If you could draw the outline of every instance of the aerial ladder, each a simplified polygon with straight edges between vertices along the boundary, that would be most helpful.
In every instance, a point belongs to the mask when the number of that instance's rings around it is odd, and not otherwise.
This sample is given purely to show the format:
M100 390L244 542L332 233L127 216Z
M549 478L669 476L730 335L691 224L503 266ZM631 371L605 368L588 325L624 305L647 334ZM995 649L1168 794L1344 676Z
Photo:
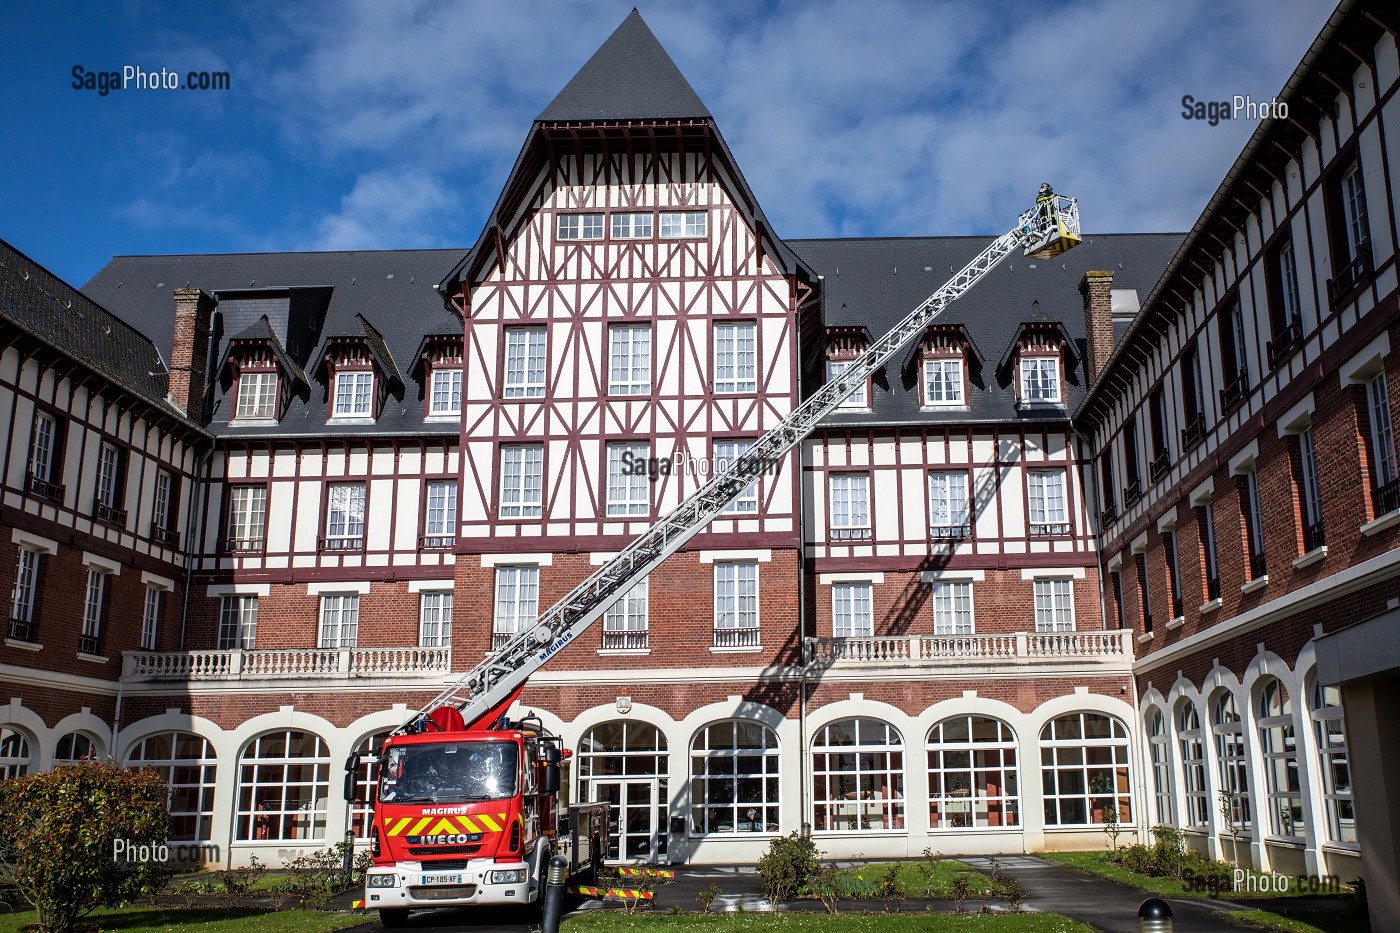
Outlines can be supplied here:
M485 727L507 710L532 674L587 629L623 595L709 523L783 455L798 444L849 395L866 384L866 380L928 326L951 303L973 288L1018 247L1030 258L1051 258L1079 244L1081 237L1077 199L1054 195L1022 214L1013 229L1000 236L841 372L684 501L541 615L531 625L443 690L397 731L420 731L431 714L442 706L456 706L468 726Z
M1030 257L1049 258L1077 245L1081 238L1077 201L1048 193L1046 186L1035 206L860 356L668 514L482 662L448 686L390 735L378 756L371 844L373 863L366 873L365 906L377 909L385 926L403 926L412 910L437 907L539 903L544 892L547 860L559 855L568 877L598 868L610 843L608 803L584 803L561 807L561 764L571 753L533 715L513 722L505 716L532 674L586 630L633 586L680 548L804 438L871 375L920 334L952 302L970 290L1018 248ZM358 802L360 753L346 761L346 801Z

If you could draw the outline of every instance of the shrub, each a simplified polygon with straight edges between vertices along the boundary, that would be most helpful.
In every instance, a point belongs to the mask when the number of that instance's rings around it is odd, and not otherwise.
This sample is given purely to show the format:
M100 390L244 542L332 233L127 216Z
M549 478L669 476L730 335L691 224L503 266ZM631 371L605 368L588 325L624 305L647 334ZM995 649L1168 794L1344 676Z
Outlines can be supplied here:
M705 888L696 892L694 896L701 913L708 913L714 901L722 892L721 887L715 883L711 883Z
M789 834L772 840L767 851L757 862L757 874L766 898L775 905L794 896L800 888L805 887L820 868L816 847L809 838L804 837L796 830Z
M300 856L286 864L290 877L291 890L300 898L303 906L313 909L323 909L341 888L343 879L341 855L332 847L322 851Z
M41 933L71 933L77 920L99 906L123 904L160 890L170 873L152 858L133 861L115 858L118 843L125 847L158 847L163 843L168 825L165 785L155 772L124 768L112 763L87 762L0 783L0 824L8 829L0 840L0 885L10 885L37 911L37 926Z
M1226 863L1206 858L1192 852L1183 871L1183 884L1190 889L1207 891L1213 894L1218 894L1232 890L1233 878L1231 866Z
M1161 873L1158 869L1157 854L1151 849L1139 844L1130 844L1121 848L1113 860L1128 870L1149 875L1156 875Z
M1002 882L1003 891L1009 902L1012 913L1020 913L1025 899L1025 895L1018 879L1008 874Z
M967 872L959 872L954 876L951 886L951 896L954 901L955 912L959 914L963 913L963 904L971 892L970 880Z
M881 873L876 883L876 893L883 900L886 912L898 912L905 896L900 884L899 876L901 867L899 863L894 863L887 866Z
M1154 840L1153 853L1156 864L1163 874L1169 875L1178 881L1182 881L1187 851L1185 833L1176 827L1160 825L1152 828Z
M923 852L919 866L922 882L922 897L931 898L938 878L939 853L926 846Z
M821 863L817 873L808 881L808 889L821 903L825 911L829 914L834 914L838 912L839 902L842 896L842 886L840 873L832 863Z

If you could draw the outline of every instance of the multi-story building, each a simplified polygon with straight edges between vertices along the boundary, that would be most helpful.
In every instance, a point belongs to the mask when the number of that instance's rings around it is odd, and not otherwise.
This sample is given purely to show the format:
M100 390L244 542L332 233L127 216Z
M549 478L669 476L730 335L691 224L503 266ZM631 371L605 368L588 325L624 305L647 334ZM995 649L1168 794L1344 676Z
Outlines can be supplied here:
M754 858L773 835L806 826L835 855L1098 847L1106 812L1133 826L1182 821L1214 852L1228 851L1214 790L1279 832L1252 835L1256 864L1344 870L1365 827L1335 776L1347 761L1333 681L1310 680L1313 636L1385 608L1393 556L1394 456L1383 370L1395 307L1394 222L1383 122L1395 88L1395 40L1375 11L1343 5L1282 95L1308 118L1265 123L1191 234L1096 235L1056 260L1012 259L961 300L711 524L532 678L523 700L575 748L569 793L619 806L618 859L718 861ZM77 294L10 251L12 306L47 308L40 323L8 310L0 399L14 413L2 522L12 527L13 621L0 661L17 694L0 714L6 773L51 766L79 733L92 753L160 766L174 782L175 837L218 847L220 861L283 855L365 831L365 809L340 802L336 769L569 589L785 415L985 245L977 238L786 240L772 230L709 112L634 11L536 120L477 244L462 250L117 257ZM37 569L81 556L117 618L99 654L77 643L88 615ZM105 494L103 443L84 431L118 439L127 498ZM1344 594L1350 602L1334 623L1307 611ZM33 396L68 428L41 433ZM132 343L118 352L97 336L96 321ZM159 614L151 637L135 621Z
M1400 820L1387 797L1396 777L1396 733L1379 725L1398 708L1395 681L1400 585L1400 485L1391 417L1400 382L1396 249L1400 122L1395 10L1345 2L1331 19L1279 96L1290 116L1261 123L1149 295L1075 415L1075 425L1093 452L1110 620L1135 638L1137 691L1152 821L1180 825L1200 849L1266 870L1356 877L1364 854L1378 916L1400 916L1395 887Z

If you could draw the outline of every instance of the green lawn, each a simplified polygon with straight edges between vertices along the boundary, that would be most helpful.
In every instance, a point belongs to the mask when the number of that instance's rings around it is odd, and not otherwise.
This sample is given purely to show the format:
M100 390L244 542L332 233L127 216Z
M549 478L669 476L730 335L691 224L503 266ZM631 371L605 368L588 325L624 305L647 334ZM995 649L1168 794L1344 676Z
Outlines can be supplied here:
M178 933L324 933L364 924L371 918L367 916L292 910L274 912L246 909L202 908L179 908L135 906L126 908L100 909L81 920L79 924L96 923L102 931ZM0 914L0 933L21 933L24 926L36 922L33 910L9 914Z
M967 873L970 897L993 897L1000 893L989 877L956 860L950 859L938 859L930 875L927 861L873 862L856 869L845 870L840 873L843 893L851 897L877 897L876 886L890 864L899 864L898 884L905 897L922 898L926 897L943 898L951 897L953 880L959 873Z
M1174 880L1166 877L1146 875L1131 871L1110 861L1107 852L1043 852L1040 857L1065 865L1112 879L1148 892L1169 896L1201 897L1207 895L1199 891L1188 890ZM1275 892L1221 892L1220 897L1232 900L1244 900L1257 897L1274 898L1316 896L1323 892L1309 890L1304 886L1291 884L1287 891ZM1335 896L1344 897L1351 889L1344 885L1344 892Z
M909 913L901 915L846 913L836 915L797 913L779 913L648 915L627 915L612 911L594 911L564 922L560 933L612 933L616 931L643 933L668 933L672 931L704 931L708 933L746 933L753 930L776 930L797 933L847 933L852 930L867 933L1094 933L1093 928L1058 915L1044 913L989 916Z
M1369 933L1371 928L1366 920L1353 920L1301 910L1283 909L1278 911L1251 910L1239 912L1231 912L1227 915L1234 922L1244 927L1295 933Z

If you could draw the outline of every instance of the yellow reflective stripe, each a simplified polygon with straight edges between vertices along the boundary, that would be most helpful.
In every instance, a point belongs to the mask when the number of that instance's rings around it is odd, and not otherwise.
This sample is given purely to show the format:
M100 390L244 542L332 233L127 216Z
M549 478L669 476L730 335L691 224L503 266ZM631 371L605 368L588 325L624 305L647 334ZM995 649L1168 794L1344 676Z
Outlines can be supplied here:
M388 832L388 836L398 836L413 819L410 817L404 817L397 822Z
M428 835L455 835L458 829L447 817L441 818Z
M423 829L432 822L432 817L424 817L409 831L408 835L413 836L423 835Z
M458 816L457 820L463 830L468 833L473 834L482 832L471 819L469 816Z
M500 824L495 821L492 817L486 814L479 814L478 819L492 832L500 832L502 828ZM505 815L501 814L502 818Z

